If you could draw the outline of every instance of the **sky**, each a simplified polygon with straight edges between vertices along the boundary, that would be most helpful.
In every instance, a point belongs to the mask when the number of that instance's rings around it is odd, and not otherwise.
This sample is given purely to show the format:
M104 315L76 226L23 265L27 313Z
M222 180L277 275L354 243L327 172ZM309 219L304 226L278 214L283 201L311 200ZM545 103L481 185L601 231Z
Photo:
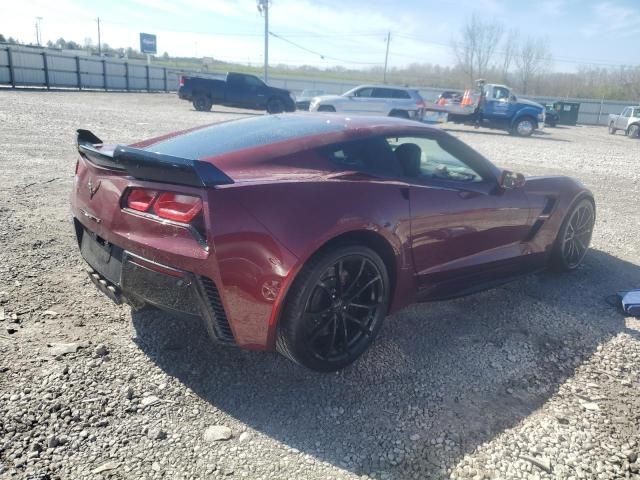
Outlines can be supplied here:
M640 65L640 54L637 47L640 36L640 0L358 0L270 0L269 30L281 38L271 36L269 40L270 64L329 66L341 65L348 68L362 68L384 64L387 32L392 33L389 48L389 66L401 67L414 62L450 65L456 62L450 45L471 13L476 11L484 18L501 22L506 29L517 28L522 36L546 37L554 59L553 70L572 71L580 64L615 65ZM177 56L203 56L244 63L262 64L264 48L264 20L253 0L0 0L0 34L17 38L26 43L35 43L35 20L39 16L43 42L61 37L83 44L87 38L97 43L97 17L101 17L101 41L113 47L139 47L139 32L157 34L158 55L164 52Z

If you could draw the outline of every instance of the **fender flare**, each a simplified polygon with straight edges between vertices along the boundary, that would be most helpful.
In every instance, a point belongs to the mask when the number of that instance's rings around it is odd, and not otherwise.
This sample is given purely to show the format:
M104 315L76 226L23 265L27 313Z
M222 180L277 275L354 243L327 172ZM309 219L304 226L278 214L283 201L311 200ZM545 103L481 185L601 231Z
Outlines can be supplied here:
M329 236L319 238L303 255L299 256L295 265L291 268L279 290L272 307L268 323L267 349L272 349L275 344L277 328L284 304L289 291L300 271L309 260L315 254L332 241L347 234L363 232L375 234L388 243L395 253L402 256L402 244L400 239L372 224L360 224L359 228L354 225L346 225L341 230L334 232ZM403 259L402 265L396 265L396 271L406 267L406 263L407 259Z

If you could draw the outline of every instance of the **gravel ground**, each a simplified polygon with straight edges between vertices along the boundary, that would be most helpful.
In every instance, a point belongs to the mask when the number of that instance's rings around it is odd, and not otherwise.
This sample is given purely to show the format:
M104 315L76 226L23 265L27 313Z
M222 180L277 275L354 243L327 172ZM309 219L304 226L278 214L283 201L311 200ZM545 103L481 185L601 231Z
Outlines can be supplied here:
M174 130L246 115L239 111L196 112L173 95L70 92L0 91L0 478L128 478L429 479L537 478L580 479L640 478L640 322L617 312L603 301L604 295L640 285L640 227L638 155L640 142L607 135L605 127L556 128L530 139L514 138L499 132L450 129L500 165L528 174L567 174L580 178L597 195L598 217L592 250L580 270L564 275L541 274L459 300L412 306L388 318L376 344L358 363L332 376L310 373L276 355L210 346L203 326L154 312L132 313L128 307L115 307L90 284L74 240L67 210L75 160L74 130L87 127L106 140L127 142Z

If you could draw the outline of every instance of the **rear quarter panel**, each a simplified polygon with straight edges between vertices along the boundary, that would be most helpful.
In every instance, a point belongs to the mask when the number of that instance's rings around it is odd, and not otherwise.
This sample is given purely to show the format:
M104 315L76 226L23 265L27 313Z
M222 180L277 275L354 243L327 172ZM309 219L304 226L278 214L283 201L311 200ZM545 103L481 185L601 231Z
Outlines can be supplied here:
M309 258L327 242L344 233L366 230L381 235L393 249L396 260L395 272L390 272L397 280L395 292L392 301L392 311L413 301L415 297L415 286L413 282L413 269L408 242L410 231L409 203L402 195L403 183L367 180L350 180L327 179L294 182L238 184L219 190L220 197L225 196L224 205L242 206L258 224L268 232L272 243L286 248L285 263L276 256L265 261L265 254L252 254L256 259L262 255L263 259L250 262L264 264L276 262L279 266L277 278L278 300L283 299L295 276ZM264 247L260 238L246 234L246 227L241 223L234 223L227 211L224 216L232 223L223 227L226 233L214 236L225 293L232 293L228 280L232 274L231 263L220 257L220 251L229 252L236 248L231 240L240 232L244 232L245 251L259 252ZM268 344L272 344L274 323L277 319L278 301L262 299L269 307L274 306L270 322L271 333ZM248 293L254 287L249 279L242 294L259 298L262 292ZM266 313L266 309L255 313L256 318ZM216 215L216 207L212 207L212 215ZM240 257L224 253L229 258Z

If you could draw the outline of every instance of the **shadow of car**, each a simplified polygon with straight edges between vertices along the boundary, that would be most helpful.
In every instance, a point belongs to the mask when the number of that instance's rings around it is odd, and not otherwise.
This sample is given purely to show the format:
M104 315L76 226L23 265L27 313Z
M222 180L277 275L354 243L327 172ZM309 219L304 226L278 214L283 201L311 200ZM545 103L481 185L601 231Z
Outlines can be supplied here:
M139 347L167 374L178 379L205 402L279 442L322 461L359 474L384 471L396 478L432 478L446 475L446 468L455 465L463 456L518 423L546 402L598 346L625 329L624 318L601 299L604 295L624 288L640 278L640 267L597 250L592 250L581 268L572 275L539 274L526 277L504 287L452 301L411 306L386 319L384 332L363 359L345 370L329 376L308 371L275 354L255 353L228 348L211 348L204 328L198 322L185 322L155 310L132 313ZM442 438L443 445L431 441Z

